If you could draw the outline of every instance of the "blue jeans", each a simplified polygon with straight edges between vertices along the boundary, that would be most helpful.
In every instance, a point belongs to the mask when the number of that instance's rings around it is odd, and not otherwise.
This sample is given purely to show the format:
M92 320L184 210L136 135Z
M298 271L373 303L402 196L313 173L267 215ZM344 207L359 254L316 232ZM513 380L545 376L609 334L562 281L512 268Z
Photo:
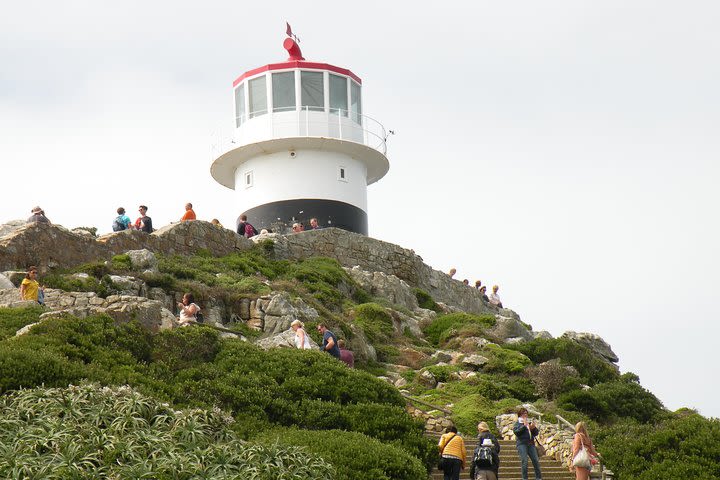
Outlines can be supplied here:
M528 455L533 463L533 465L535 476L535 480L541 480L542 478L537 450L533 444L530 445L518 443L516 447L520 456L522 477L523 480L528 480Z

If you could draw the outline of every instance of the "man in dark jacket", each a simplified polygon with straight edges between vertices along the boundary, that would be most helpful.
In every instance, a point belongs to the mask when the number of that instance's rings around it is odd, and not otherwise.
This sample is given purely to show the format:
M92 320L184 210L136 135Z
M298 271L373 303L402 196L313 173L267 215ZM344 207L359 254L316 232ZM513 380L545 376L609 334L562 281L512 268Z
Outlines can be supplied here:
M490 431L486 422L480 422L478 425L478 442L473 455L470 468L470 476L471 480L497 480L500 461L499 459L500 445L496 437ZM480 450L489 446L491 453L491 465L475 463L478 458Z
M520 456L522 477L523 480L528 480L528 455L533 464L535 475L535 480L541 480L542 478L538 454L534 444L534 440L539 433L537 426L528 419L528 412L526 408L522 407L517 411L518 419L513 427L513 431L516 437L516 447Z

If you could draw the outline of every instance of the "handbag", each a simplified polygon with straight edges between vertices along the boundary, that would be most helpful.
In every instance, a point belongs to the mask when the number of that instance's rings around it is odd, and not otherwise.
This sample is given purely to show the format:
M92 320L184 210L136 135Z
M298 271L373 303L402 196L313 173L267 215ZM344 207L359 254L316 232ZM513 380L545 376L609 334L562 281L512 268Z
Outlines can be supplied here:
M535 439L535 446L539 457L541 457L546 455L546 451L545 447L541 444L540 443L536 437Z
M573 459L573 466L578 467L584 468L590 470L592 466L591 463L591 459L589 454L585 448L583 443L581 449Z

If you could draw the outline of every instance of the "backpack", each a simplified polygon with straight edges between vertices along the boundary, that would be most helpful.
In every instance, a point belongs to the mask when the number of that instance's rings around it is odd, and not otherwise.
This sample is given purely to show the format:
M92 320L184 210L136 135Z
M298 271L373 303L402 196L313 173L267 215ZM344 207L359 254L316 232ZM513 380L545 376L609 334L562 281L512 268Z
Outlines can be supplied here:
M245 223L245 237L250 238L258 234L257 230L249 223Z
M121 222L121 216L117 216L113 222L112 226L112 230L116 232L124 230L128 227L125 223Z
M493 447L489 446L484 446L480 445L477 450L475 455L473 461L476 467L481 467L485 468L494 466Z
M204 317L200 310L197 310L195 314L196 321L199 323L204 323Z

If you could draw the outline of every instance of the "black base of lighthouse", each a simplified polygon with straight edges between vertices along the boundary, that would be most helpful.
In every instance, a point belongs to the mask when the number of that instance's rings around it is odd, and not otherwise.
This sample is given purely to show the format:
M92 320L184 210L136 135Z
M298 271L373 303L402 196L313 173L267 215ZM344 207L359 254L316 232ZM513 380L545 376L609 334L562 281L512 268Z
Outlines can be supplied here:
M368 224L367 213L358 207L340 201L320 199L294 199L274 202L258 206L243 212L247 217L249 222L259 231L264 228L279 233L289 233L292 224L296 222L304 224L306 230L310 229L310 218L317 218L320 227L332 227L339 228L364 235L368 234ZM238 217L236 224L240 221Z

